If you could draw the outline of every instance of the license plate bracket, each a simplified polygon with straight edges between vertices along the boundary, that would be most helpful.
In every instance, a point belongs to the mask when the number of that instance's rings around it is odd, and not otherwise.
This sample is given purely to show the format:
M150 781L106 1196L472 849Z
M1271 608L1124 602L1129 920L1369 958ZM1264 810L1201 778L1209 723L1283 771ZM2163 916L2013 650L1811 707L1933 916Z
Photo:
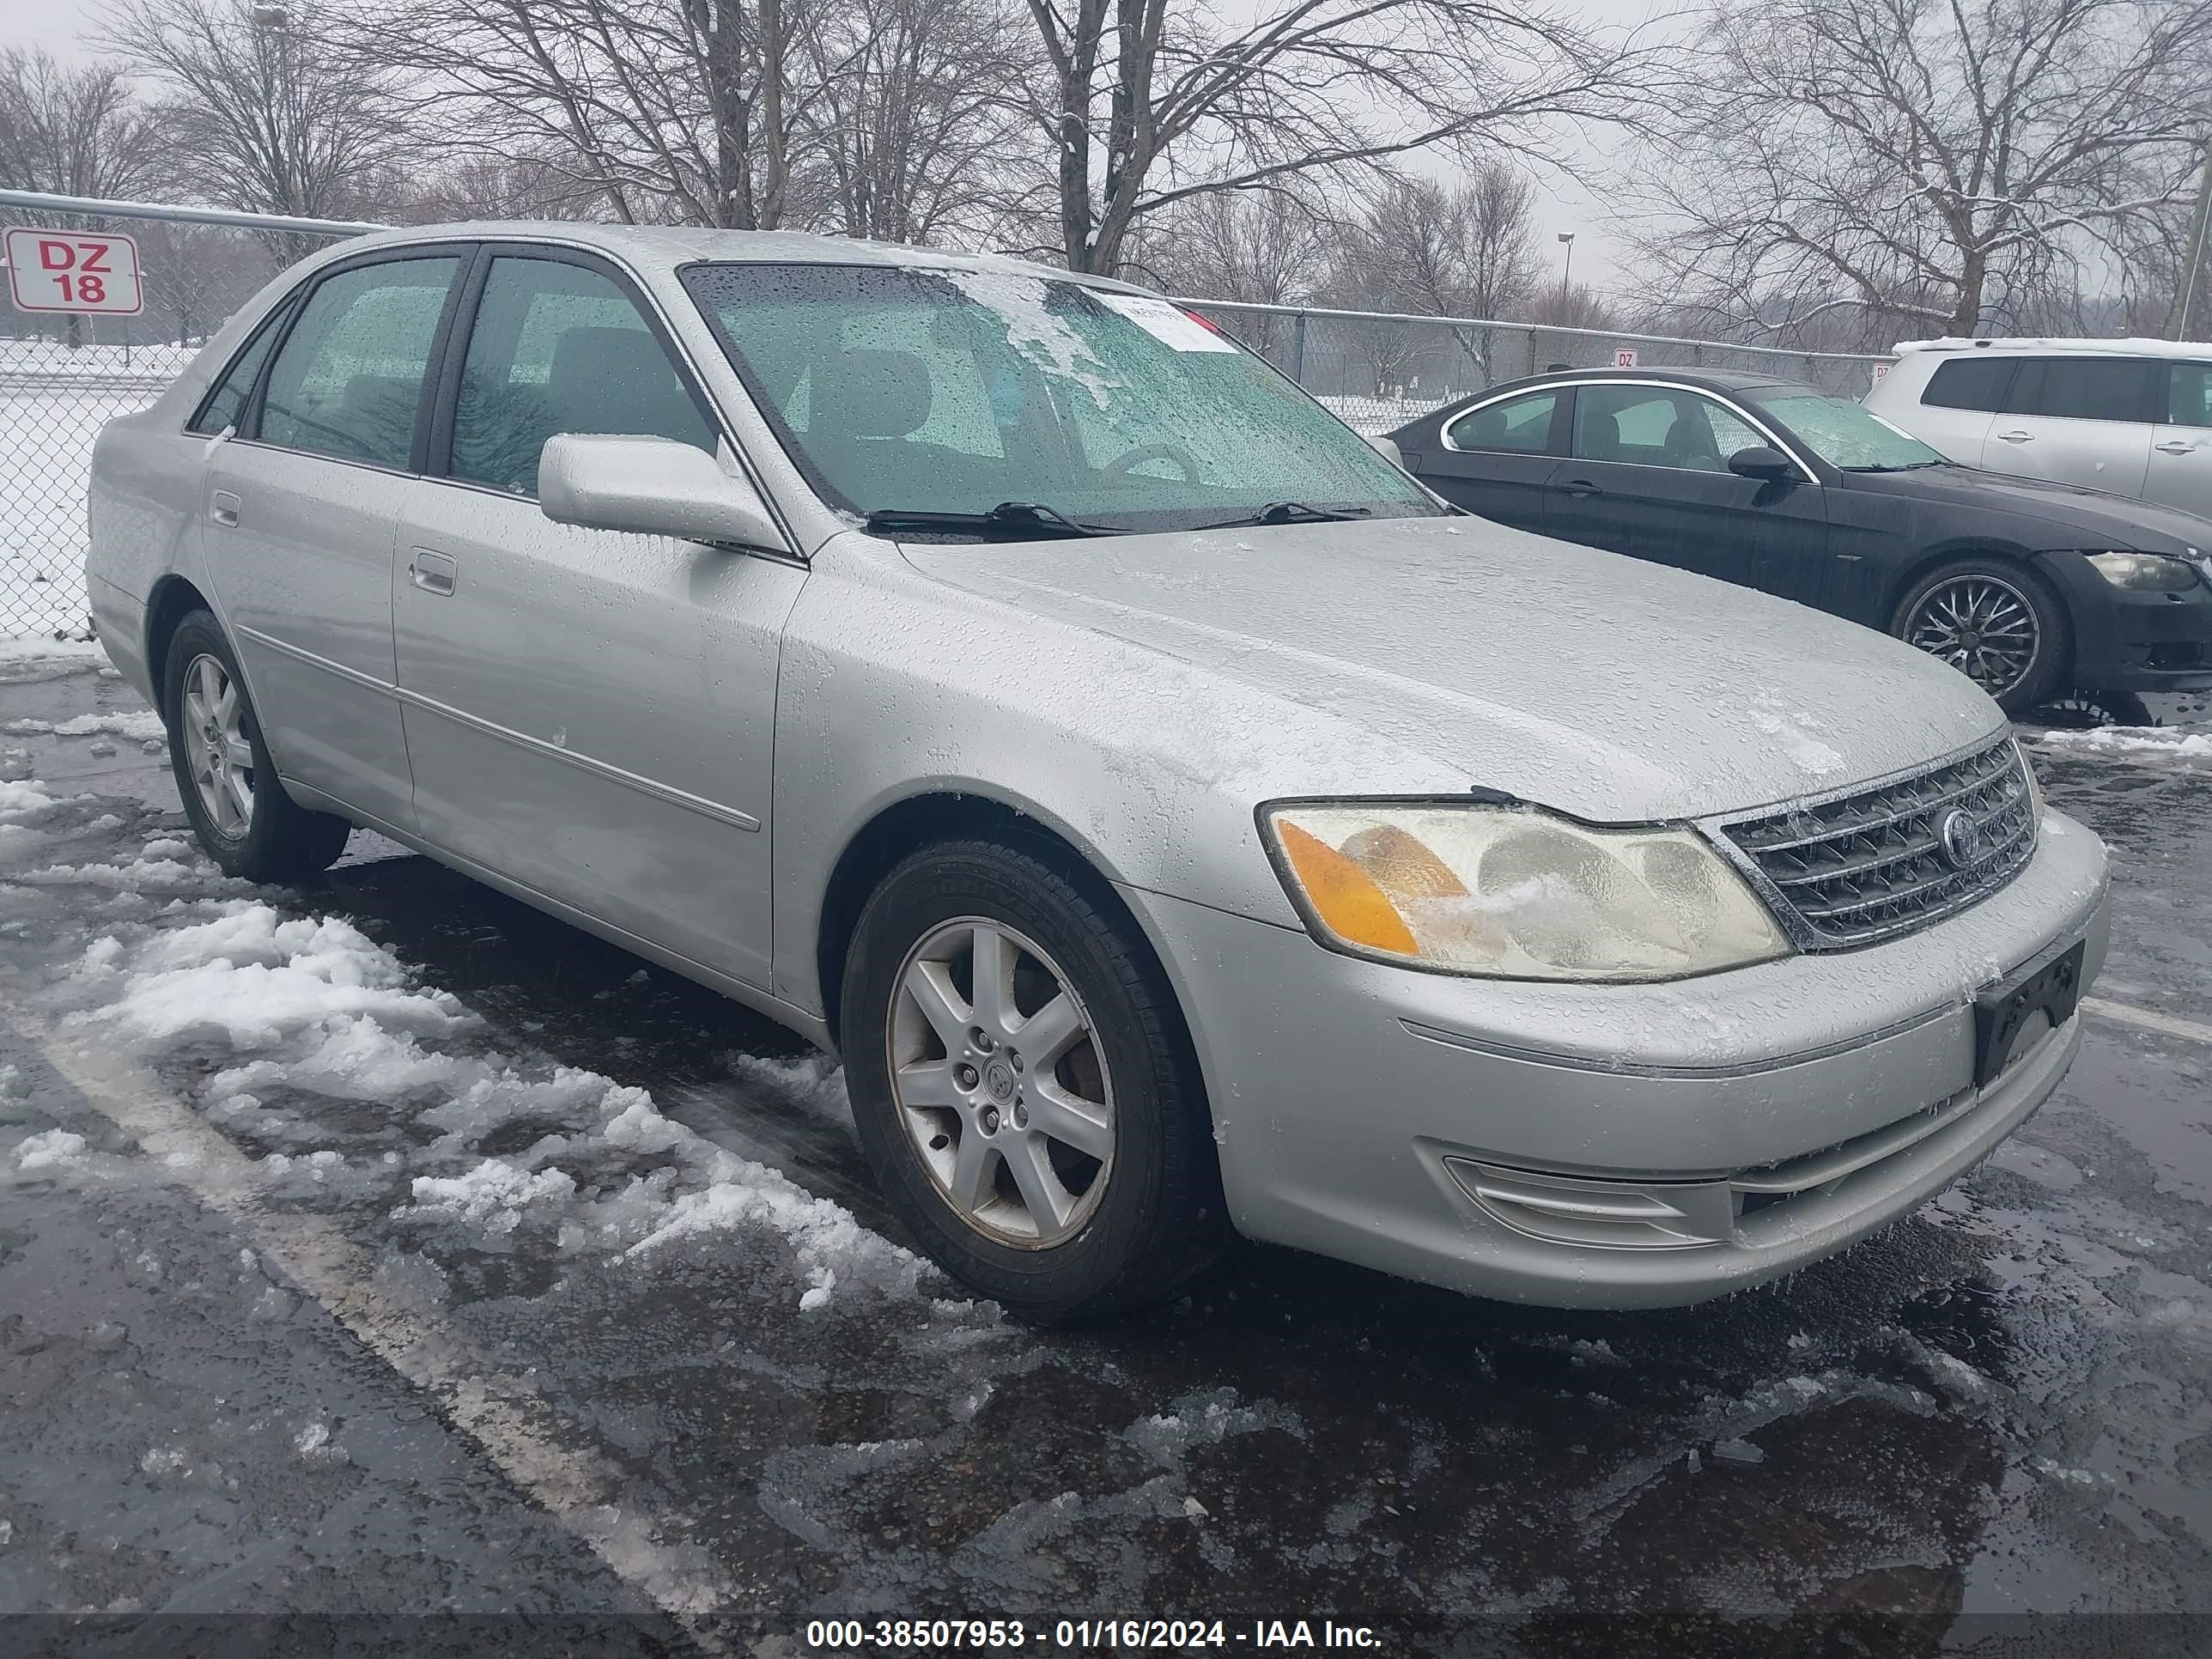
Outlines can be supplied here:
M1974 999L1976 1045L1975 1084L1984 1088L2007 1068L2021 1030L2038 1011L2045 1013L2053 1028L2074 1016L2081 993L2081 973L2087 940L2079 938L2051 945L2000 981L1980 991Z

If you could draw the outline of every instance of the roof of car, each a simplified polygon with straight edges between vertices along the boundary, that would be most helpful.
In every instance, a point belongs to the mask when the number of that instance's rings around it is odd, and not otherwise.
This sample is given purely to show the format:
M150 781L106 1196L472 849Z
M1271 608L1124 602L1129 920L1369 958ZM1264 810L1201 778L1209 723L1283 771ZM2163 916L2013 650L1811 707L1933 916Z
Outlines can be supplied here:
M1985 349L1999 352L2086 352L2106 356L2202 359L2212 356L2212 343L2169 341L2142 337L2088 338L2010 337L1946 337L1934 339L1899 343L1893 349L1899 355L1910 353L1957 352Z
M477 240L535 240L597 247L640 263L672 264L703 262L799 264L939 269L1055 278L1132 291L1131 285L1000 254L968 252L854 239L787 232L762 232L667 226L605 224L568 221L475 221L415 226L366 235L348 246Z
M1476 396L1486 400L1499 392L1570 381L1618 380L1631 382L1660 380L1692 387L1728 392L1778 390L1817 392L1817 388L1800 381L1779 379L1772 374L1692 366L1641 365L1633 368L1594 368L1548 371L1493 386Z

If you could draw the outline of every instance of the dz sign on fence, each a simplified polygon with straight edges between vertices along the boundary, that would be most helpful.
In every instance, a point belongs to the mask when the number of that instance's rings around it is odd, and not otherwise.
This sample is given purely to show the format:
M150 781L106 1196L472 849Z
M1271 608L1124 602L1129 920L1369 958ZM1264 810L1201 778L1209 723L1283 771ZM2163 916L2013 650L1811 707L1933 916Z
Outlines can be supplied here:
M14 304L23 312L136 315L142 310L142 288L136 243L127 234L9 227L5 234L5 252Z
M1616 368L1627 369L1638 367L1638 356L1637 349L1631 348L1615 349L1613 355L1613 365Z

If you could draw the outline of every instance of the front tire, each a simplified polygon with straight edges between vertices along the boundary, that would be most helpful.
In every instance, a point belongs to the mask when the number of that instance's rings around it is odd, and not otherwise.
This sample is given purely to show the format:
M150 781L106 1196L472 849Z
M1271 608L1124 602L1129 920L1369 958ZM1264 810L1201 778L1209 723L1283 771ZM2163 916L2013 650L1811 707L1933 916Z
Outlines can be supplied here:
M1899 639L1959 668L2000 704L2008 715L2018 719L2063 691L2072 655L2070 623L2062 603L2041 579L2020 565L1996 558L1971 558L1948 562L1923 575L1907 593L1893 617L1892 631Z
M1217 1254L1224 1231L1209 1116L1193 1049L1172 994L1143 937L1095 884L1073 879L1047 856L985 841L957 841L919 851L890 872L861 912L844 973L841 1037L859 1139L888 1199L939 1267L1017 1316L1042 1323L1095 1322L1164 1297Z
M341 856L352 828L344 819L301 807L286 793L270 756L231 647L212 613L201 610L187 614L172 636L166 656L163 705L173 772L196 839L225 874L255 881L295 881L319 873Z

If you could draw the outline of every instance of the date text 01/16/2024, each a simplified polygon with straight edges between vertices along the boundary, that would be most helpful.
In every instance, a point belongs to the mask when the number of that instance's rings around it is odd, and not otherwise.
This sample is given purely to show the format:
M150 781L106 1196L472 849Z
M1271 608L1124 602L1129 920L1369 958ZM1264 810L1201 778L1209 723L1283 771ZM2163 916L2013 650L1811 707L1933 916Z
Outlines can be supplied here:
M1383 1642L1370 1626L1337 1623L1332 1619L1257 1620L1237 1626L1220 1620L1121 1619L1056 1620L1048 1634L1042 1626L1032 1631L1023 1620L947 1619L884 1620L835 1620L810 1621L805 1631L806 1647L817 1650L939 1650L1038 1648L1066 1650L1115 1651L1139 1649L1176 1650L1237 1646L1261 1649L1379 1649Z

